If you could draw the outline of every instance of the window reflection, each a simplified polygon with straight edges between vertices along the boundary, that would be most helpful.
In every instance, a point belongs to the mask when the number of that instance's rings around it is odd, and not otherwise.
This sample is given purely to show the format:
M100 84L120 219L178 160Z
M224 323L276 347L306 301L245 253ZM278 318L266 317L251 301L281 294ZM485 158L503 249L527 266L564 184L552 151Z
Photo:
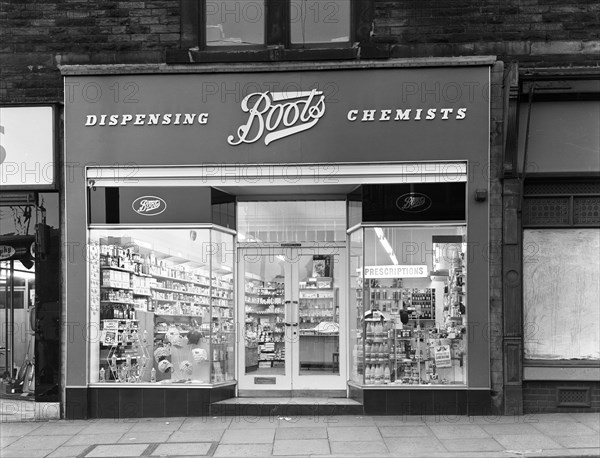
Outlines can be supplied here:
M351 0L291 0L290 6L291 43L296 44L321 43L348 42L350 39L350 8Z
M206 5L206 46L236 46L264 44L264 34L265 14L264 1L256 0L207 0Z

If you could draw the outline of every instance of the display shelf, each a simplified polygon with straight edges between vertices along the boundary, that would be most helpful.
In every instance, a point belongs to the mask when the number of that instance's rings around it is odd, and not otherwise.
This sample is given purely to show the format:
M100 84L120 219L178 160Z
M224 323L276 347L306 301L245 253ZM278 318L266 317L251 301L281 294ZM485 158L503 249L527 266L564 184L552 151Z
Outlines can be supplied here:
M129 287L118 286L114 286L103 284L101 284L100 287L102 289L113 289L129 291L133 291L133 288Z

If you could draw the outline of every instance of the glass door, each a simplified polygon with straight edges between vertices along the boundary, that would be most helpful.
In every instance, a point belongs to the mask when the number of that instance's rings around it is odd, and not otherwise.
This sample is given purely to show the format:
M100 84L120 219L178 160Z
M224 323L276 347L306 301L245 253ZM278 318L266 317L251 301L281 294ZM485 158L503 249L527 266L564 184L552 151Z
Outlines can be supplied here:
M294 296L297 300L298 336L292 341L293 367L293 388L297 390L342 390L346 388L346 375L345 366L346 354L343 335L345 327L345 308L340 306L345 303L345 287L340 283L345 277L345 260L343 249L327 249L320 250L316 249L299 251L294 271Z
M292 267L286 260L282 252L274 252L270 249L256 248L240 249L240 269L238 277L238 313L240 329L238 368L240 389L281 390L291 390L291 363L289 358L291 335L291 291L289 287Z
M238 277L240 322L243 328L239 345L239 389L246 390L342 390L346 388L346 351L344 343L345 313L340 304L345 303L345 289L341 283L345 276L345 260L343 248L329 247L321 250L311 247L271 248L240 248L240 271Z

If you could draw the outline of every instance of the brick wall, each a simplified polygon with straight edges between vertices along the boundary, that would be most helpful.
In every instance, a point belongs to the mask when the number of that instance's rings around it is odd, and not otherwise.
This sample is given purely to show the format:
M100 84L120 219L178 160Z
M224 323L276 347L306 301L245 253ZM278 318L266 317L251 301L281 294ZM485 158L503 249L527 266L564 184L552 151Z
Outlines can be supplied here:
M180 2L176 0L125 1L81 0L46 1L13 0L0 2L0 102L50 102L62 100L62 83L56 66L62 64L164 63L166 50L179 48L180 36ZM600 3L592 0L578 0L575 5L556 0L496 0L485 2L466 0L443 2L432 0L374 0L374 42L389 47L391 57L453 56L462 55L497 55L503 60L519 60L533 65L556 64L600 64Z
M573 382L531 381L523 383L523 412L529 414L556 412L600 412L600 382ZM590 407L578 407L574 406L566 407L559 407L557 404L557 388L589 388L589 395Z
M559 0L495 0L489 1L455 0L451 2L442 2L434 0L375 0L374 42L391 44L392 56L401 57L490 54L498 56L505 60L517 59L537 64L554 63L575 60L590 63L598 63L600 50L600 3L594 0L579 0L575 2L566 2ZM571 57L565 61L565 54Z
M65 64L163 63L166 48L178 47L180 27L179 2L171 0L139 1L88 1L84 0L42 1L13 0L0 2L0 102L62 102L62 80L56 65Z

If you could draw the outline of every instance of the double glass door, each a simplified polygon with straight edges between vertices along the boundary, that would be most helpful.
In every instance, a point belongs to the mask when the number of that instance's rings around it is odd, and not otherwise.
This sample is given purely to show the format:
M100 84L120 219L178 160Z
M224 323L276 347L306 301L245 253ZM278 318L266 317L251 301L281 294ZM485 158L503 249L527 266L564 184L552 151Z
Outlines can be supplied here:
M341 283L345 277L345 259L343 247L329 246L325 249L309 247L282 248L278 247L249 247L240 249L240 266L238 290L238 321L242 327L240 335L238 357L239 389L244 390L338 390L346 388L345 360L346 356L345 339L345 288Z

